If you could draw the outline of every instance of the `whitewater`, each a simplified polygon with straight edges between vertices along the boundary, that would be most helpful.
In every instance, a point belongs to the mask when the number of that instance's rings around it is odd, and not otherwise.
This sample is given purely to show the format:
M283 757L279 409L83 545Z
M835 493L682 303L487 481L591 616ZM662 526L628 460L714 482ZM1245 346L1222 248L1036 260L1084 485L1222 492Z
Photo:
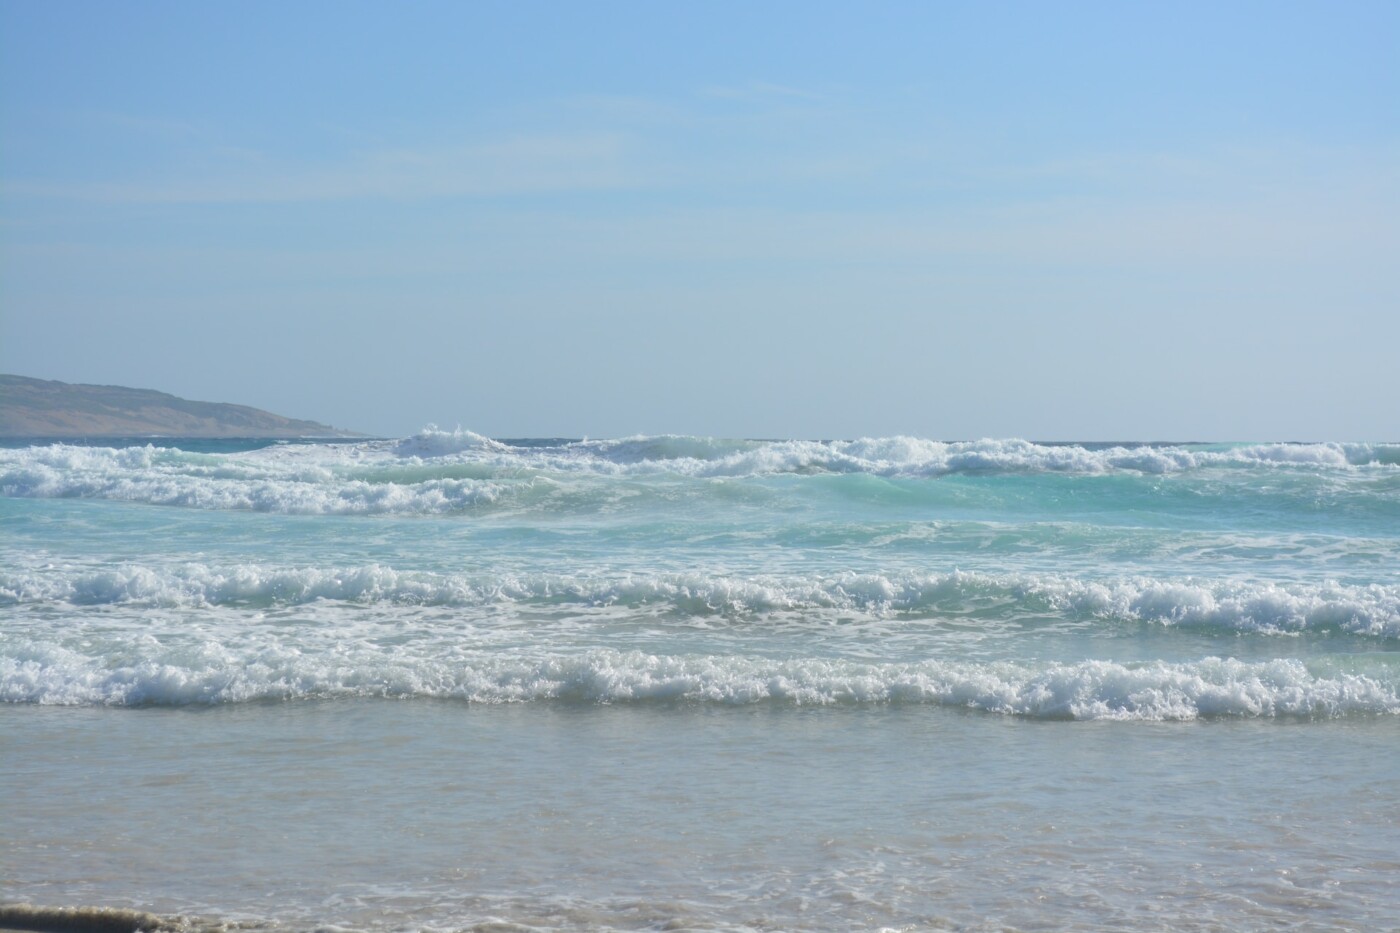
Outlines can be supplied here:
M0 928L33 910L119 908L184 929L853 929L1060 930L1377 929L1400 925L1400 626L1400 443L1038 443L1014 439L729 440L668 435L609 439L498 439L431 428L407 438L336 443L162 439L16 443L0 449L0 848L6 867Z

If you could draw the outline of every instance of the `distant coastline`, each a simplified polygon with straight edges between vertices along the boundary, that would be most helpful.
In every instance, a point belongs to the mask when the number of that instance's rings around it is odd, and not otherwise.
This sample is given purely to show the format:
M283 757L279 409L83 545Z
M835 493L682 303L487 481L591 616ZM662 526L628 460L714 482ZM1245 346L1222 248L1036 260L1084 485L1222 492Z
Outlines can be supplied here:
M189 400L154 390L105 385L74 384L0 373L0 438L121 438L146 437L227 438L353 438L369 436L308 420L291 418L243 405Z

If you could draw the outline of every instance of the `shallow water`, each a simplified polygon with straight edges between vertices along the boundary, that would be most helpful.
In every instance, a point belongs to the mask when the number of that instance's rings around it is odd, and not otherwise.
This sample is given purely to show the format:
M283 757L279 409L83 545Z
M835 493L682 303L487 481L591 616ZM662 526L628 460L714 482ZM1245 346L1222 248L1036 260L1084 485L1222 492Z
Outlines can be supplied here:
M1242 929L1306 921L1310 929L1383 928L1396 917L1395 873L1400 863L1400 780L1394 768L1395 723L1375 718L1329 723L1062 724L918 707L811 708L534 705L490 706L415 700L398 702L329 701L168 710L2 709L0 717L13 756L4 776L10 895L46 902L98 903L297 927L329 923L369 928L460 927L495 917L545 927L829 929L891 927L978 929Z
M505 445L467 434L427 433L401 441L245 446L24 447L0 450L0 816L6 903L118 906L270 928L459 929L497 921L537 929L1128 929L1378 929L1400 924L1400 716L1400 448L1393 445L1036 445L1018 441L723 442L689 437Z

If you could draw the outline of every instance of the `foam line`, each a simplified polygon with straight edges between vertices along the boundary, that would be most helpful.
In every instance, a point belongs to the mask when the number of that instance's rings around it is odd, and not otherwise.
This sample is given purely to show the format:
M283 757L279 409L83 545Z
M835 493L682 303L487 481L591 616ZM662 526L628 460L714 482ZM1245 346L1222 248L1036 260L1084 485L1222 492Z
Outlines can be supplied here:
M658 609L688 614L759 618L771 613L848 611L875 614L953 615L990 602L1006 604L1001 614L1034 614L1261 633L1328 631L1388 639L1400 638L1400 585L1299 584L1137 577L1094 580L1055 574L1011 573L860 573L743 577L700 572L635 574L473 573L445 574L399 570L379 564L330 568L188 563L174 566L125 565L98 569L62 567L0 570L0 604L51 604L180 608L285 606L327 601L366 605L457 606L535 604Z
M436 698L486 704L527 702L757 704L801 706L892 704L934 705L1040 719L1171 721L1221 717L1268 718L1319 718L1400 712L1395 665L1374 664L1367 672L1313 670L1293 659L1253 662L1213 657L1186 663L1127 664L1098 660L1069 663L984 663L929 661L905 664L879 664L830 659L778 660L731 656L658 655L608 650L526 656L491 652L446 659L364 647L317 656L276 644L242 652L214 646L194 652L148 644L139 648L145 656L115 664L52 645L32 645L23 658L0 657L0 700L10 703L121 706L218 704L345 697Z

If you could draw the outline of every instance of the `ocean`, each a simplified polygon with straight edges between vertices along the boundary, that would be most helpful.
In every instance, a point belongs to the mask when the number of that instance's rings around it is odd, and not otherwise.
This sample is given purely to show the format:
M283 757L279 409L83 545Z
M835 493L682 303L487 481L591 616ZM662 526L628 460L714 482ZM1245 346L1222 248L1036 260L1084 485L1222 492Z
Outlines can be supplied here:
M332 443L180 440L15 444L0 451L0 923L22 925L28 906L143 910L193 930L1400 930L1400 443L1045 444L1016 440L731 441L679 436L492 440L468 432L427 430L411 438Z

